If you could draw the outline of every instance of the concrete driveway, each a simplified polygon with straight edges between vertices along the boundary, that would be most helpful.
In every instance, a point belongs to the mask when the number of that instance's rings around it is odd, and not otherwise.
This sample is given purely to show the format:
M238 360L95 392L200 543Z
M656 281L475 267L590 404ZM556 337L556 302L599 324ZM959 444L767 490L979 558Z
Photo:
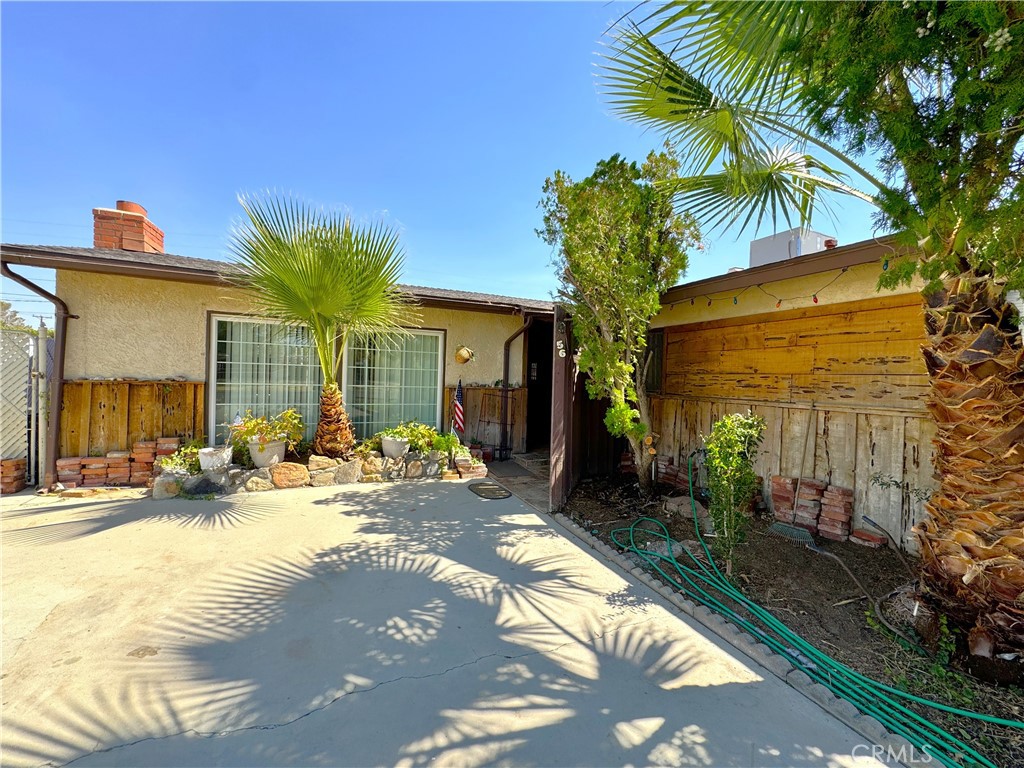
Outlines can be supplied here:
M503 765L844 766L877 764L850 754L865 740L747 658L672 611L653 591L595 557L518 500L480 500L461 482L427 482L263 493L222 500L6 502L3 514L3 765Z

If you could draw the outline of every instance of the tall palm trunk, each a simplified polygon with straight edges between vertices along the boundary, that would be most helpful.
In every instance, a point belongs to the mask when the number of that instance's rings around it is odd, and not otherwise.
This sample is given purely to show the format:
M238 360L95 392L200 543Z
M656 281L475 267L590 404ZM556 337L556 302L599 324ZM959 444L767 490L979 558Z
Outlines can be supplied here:
M1012 310L991 280L969 269L946 284L944 289L929 299L925 314L929 343L923 350L931 381L929 408L938 425L935 465L941 486L925 506L928 516L916 529L921 541L925 587L945 613L966 629L971 653L987 656L1002 652L1024 651L1024 366L1024 356L1019 331L1011 325Z
M346 458L352 451L354 444L354 436L352 426L344 406L341 391L336 383L323 385L319 403L319 418L313 444L314 453L334 458Z

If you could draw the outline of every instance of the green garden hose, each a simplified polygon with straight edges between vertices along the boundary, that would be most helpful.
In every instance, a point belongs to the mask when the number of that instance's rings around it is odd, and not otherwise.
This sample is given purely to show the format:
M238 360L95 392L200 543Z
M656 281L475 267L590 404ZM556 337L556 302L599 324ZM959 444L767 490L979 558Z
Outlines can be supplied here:
M691 507L698 539L706 561L698 558L684 547L691 564L683 565L672 555L674 542L664 524L651 518L640 518L629 527L613 530L610 536L616 545L639 556L668 583L692 600L731 621L792 663L798 669L856 707L861 712L876 718L891 732L904 737L919 750L949 768L970 765L999 768L967 744L900 703L904 700L956 715L1010 728L1024 730L1024 722L1003 719L930 701L871 679L842 664L813 646L764 608L748 598L726 579L718 568L700 531L693 494L691 456L688 461ZM639 547L636 532L640 523L660 528L657 534L647 528L641 529L646 537L661 537L666 543L666 556ZM722 599L742 607L750 616L743 616Z

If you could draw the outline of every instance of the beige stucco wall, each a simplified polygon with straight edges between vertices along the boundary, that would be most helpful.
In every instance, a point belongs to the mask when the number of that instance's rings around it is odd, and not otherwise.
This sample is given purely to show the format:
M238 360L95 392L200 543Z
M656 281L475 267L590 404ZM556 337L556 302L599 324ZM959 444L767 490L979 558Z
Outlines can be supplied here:
M200 382L207 379L207 313L211 311L231 314L246 313L249 303L238 291L225 287L57 270L56 293L79 318L69 321L65 371L65 378L124 378L157 379L178 377ZM421 327L446 331L445 384L454 386L461 376L464 384L492 384L502 376L503 341L524 323L520 316L443 309L423 308ZM511 347L510 381L514 384L522 381L523 350L521 337ZM461 366L454 361L454 352L460 344L475 350L477 359Z
M710 294L711 307L707 295L695 297L692 305L688 299L664 307L652 321L653 328L717 320L755 314L814 306L813 295L817 293L819 306L920 291L922 284L918 278L909 286L903 286L893 291L877 291L876 287L881 268L879 263L871 263L849 268L845 273L835 270L792 279L773 282L733 292ZM782 299L781 307L776 307L777 297Z

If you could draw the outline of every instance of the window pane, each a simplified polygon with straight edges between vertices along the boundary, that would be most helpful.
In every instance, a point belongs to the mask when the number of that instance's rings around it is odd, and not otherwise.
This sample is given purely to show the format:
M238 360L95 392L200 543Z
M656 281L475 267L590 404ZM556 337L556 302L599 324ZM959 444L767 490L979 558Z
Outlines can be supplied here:
M289 408L296 408L306 425L306 439L311 439L316 427L322 378L318 360L307 330L273 323L217 319L215 403L214 409L216 442L223 443L227 438L227 424L250 408L254 415L272 417Z
M346 405L358 438L364 438L402 421L415 420L437 427L441 393L438 386L441 350L441 336L433 333L417 333L385 346L380 346L368 339L351 338L346 354L347 379Z

